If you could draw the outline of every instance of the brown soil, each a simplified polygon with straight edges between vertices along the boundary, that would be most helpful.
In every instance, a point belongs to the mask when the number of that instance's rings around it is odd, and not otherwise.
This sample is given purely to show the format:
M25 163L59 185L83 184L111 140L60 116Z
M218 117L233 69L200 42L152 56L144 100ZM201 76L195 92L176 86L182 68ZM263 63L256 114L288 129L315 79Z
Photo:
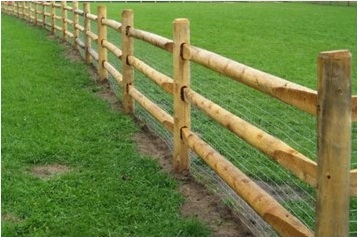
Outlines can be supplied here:
M239 216L232 212L227 206L223 205L220 198L207 190L204 186L198 183L189 175L174 175L180 182L180 192L185 196L185 201L181 208L181 215L185 217L195 217L197 218L206 224L212 229L214 237L233 237L253 236L253 234L244 226L239 217ZM166 172L171 173L171 151L161 139L153 134L145 127L143 128L141 133L134 135L134 139L137 143L139 152L148 155L157 159L162 169Z
M68 166L57 164L51 164L47 165L43 165L33 166L31 169L31 173L36 176L42 179L46 180L51 179L51 178L61 174L66 173L70 171L70 169Z
M21 218L20 218L13 214L9 213L2 213L1 216L1 221L9 222L13 223L17 223L21 221Z
M181 208L181 215L185 217L193 217L197 218L209 226L213 232L212 237L239 237L254 236L243 223L238 215L232 212L230 208L224 205L218 196L210 192L202 185L198 183L189 175L175 175L171 173L171 152L169 148L163 140L154 134L145 126L141 126L143 131L134 135L133 138L137 143L138 151L155 159L158 161L163 171L172 174L180 183L179 189L185 198L185 201ZM113 109L119 112L122 112L122 108L116 97L107 82L105 83L101 83L102 89L95 93L101 98L107 101ZM67 47L67 54L70 60L78 61L82 61L77 51ZM88 71L93 81L98 81L97 73L93 70L93 67L88 67Z
M239 216L231 211L228 207L224 205L219 197L210 192L202 185L198 183L189 175L175 175L171 173L171 151L164 141L159 137L154 134L145 126L141 126L141 133L134 134L133 139L137 142L138 151L153 158L159 162L159 164L163 171L172 174L180 183L180 191L185 198L185 201L181 208L181 215L185 217L193 217L197 218L209 226L213 232L213 237L239 237L254 236L242 222ZM108 102L114 110L121 111L121 107L114 94L107 85L103 85L106 89L96 93L100 97Z

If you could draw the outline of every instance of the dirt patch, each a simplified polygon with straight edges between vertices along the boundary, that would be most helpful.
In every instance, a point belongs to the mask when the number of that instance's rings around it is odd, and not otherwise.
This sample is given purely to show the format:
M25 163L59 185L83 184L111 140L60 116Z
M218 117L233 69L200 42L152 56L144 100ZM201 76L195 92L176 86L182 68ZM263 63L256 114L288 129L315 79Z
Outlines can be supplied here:
M181 208L181 215L185 217L195 217L197 218L206 224L212 229L214 237L233 237L254 236L244 225L237 214L233 213L228 207L224 205L218 196L211 193L202 185L198 183L189 175L174 175L180 182L180 192L185 196L185 201ZM157 159L162 169L166 172L171 173L171 151L163 140L148 130L145 125L142 130L142 133L134 135L134 139L137 143L139 152L148 155Z
M68 166L57 164L50 164L48 165L43 165L33 166L31 169L31 173L35 176L40 178L46 180L50 179L58 175L66 173L70 171L70 169Z
M16 223L20 222L22 219L15 215L10 213L2 213L1 216L1 220L5 222Z

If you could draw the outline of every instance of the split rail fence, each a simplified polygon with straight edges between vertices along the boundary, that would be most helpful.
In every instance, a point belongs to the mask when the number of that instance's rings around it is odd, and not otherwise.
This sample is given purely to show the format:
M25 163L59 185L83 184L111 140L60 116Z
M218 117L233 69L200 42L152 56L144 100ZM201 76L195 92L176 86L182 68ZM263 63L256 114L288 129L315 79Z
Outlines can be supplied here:
M64 40L70 42L75 49L84 50L84 58L87 63L96 62L100 82L106 81L110 73L122 89L122 104L126 113L135 113L134 104L138 103L163 125L173 136L173 154L172 165L174 172L187 172L190 168L190 150L197 154L251 207L281 236L349 236L349 207L350 199L357 196L357 169L350 170L352 122L357 122L357 97L351 95L351 53L345 50L321 52L318 58L318 91L313 90L263 72L190 44L190 35L189 22L186 18L173 20L173 40L133 27L133 10L123 10L121 22L106 18L106 6L98 6L97 15L90 13L90 3L83 3L83 9L79 9L78 2L73 2L71 7L63 2L2 2L2 11L26 20L50 30L52 34L59 33ZM285 143L204 97L190 87L190 62L199 64L236 81L284 102L316 117L317 121L317 135L318 141L317 162L305 156ZM191 130L191 106L195 106L211 118L288 170L301 180L317 190L315 217L315 231L311 230L250 178ZM173 74L172 78L154 69L134 55L134 38L155 46L172 54L173 62ZM137 89L134 83L134 68L141 72L173 97L173 115L168 113L153 102ZM107 39L107 27L114 29L120 34L122 45L118 46ZM122 63L121 73L108 59L108 50ZM97 34L90 30L91 21L97 24ZM79 33L84 35L85 41L80 40ZM67 17L68 11L72 13L72 20ZM56 9L60 9L61 15L56 15Z

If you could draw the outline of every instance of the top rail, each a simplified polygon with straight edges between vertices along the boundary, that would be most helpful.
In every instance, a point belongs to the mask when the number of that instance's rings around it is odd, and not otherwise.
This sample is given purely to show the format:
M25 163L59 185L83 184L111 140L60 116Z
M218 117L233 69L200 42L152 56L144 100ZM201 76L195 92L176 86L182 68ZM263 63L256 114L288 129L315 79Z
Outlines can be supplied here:
M98 17L99 16L90 13L87 13L86 15L85 13L85 17L91 20L96 21Z
M102 24L110 27L120 32L121 30L121 28L122 24L121 23L114 20L108 19L102 19Z
M183 56L185 59L193 61L242 83L250 87L258 90L264 93L274 97L286 103L294 106L312 115L316 115L317 95L316 91L294 83L247 66L222 56L206 50L193 46L183 45Z
M173 52L173 41L164 37L148 32L142 30L131 28L128 31L128 35L137 39L144 41L162 49L163 49L171 53Z

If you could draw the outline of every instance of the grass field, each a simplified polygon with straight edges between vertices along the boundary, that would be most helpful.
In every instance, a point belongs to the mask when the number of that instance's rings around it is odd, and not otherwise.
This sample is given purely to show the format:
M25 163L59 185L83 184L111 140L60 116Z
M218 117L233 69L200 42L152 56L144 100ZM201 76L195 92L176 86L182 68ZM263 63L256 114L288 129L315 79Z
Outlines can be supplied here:
M64 49L54 39L48 39L48 32L34 28L20 20L2 14L2 56L2 112L1 116L2 124L1 144L2 158L2 205L2 236L162 236L206 236L210 233L208 229L195 219L181 219L179 209L183 199L177 189L177 182L160 171L156 162L138 153L136 146L131 136L138 131L131 118L113 110L106 102L98 98L93 92L99 88L91 81L85 64L71 61L65 57ZM45 168L51 166L66 172L49 177Z
M172 38L172 20L183 17L190 19L191 44L207 49L259 69L315 89L316 85L316 59L319 52L338 49L350 49L353 55L357 54L356 39L357 15L355 7L340 6L318 5L307 3L219 3L212 4L208 3L146 3L142 4L126 3L106 3L108 10L108 18L121 20L120 12L125 9L134 9L135 27L159 34L168 38ZM101 4L91 4L92 13L96 13L96 6ZM357 65L357 57L353 57L353 65ZM353 78L357 77L356 70L353 70ZM357 92L356 85L353 90L356 95Z

